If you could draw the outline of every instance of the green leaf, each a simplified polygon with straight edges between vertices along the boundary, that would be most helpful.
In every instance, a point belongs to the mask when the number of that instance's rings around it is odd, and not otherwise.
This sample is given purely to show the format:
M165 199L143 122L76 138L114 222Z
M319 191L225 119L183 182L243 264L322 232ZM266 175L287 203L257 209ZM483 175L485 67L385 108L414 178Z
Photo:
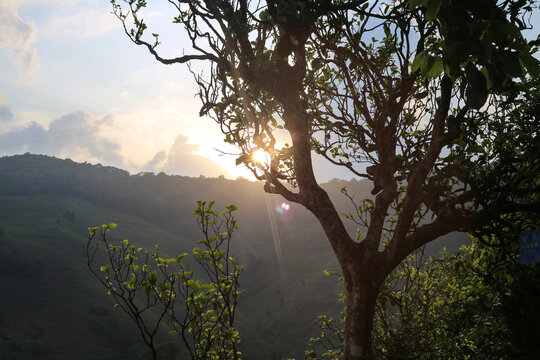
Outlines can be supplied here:
M249 155L245 154L241 154L236 160L236 165L241 165L239 164L245 163L249 161Z
M524 65L527 70L531 75L536 76L540 74L540 61L531 55L527 53L520 53L519 58L520 62Z
M435 58L433 64L426 74L427 77L435 78L440 76L443 70L443 64L442 59L438 58Z
M412 64L411 65L411 71L413 72L417 71L422 63L425 56L425 53L421 52L422 53L418 53L415 57Z
M484 67L480 70L486 79L487 84L487 88L490 89L492 88L492 82L489 76L489 72L487 68L488 67Z
M88 230L90 235L94 235L98 230L99 232L100 227L89 227Z
M326 270L324 270L324 275L327 276L334 275L335 273L334 271Z
M514 77L519 77L523 75L523 69L521 61L520 63L521 58L518 53L516 53L509 51L503 51L499 53L499 59L502 63L502 67L507 75Z
M177 257L176 262L180 263L185 257L185 256L189 255L186 253L182 253L184 254L181 254Z
M484 152L484 148L479 144L478 143L474 143L469 146L469 151L472 153L479 153Z
M421 5L425 5L426 0L410 0L408 3L409 9L413 9L418 6Z
M481 108L485 103L488 97L487 82L485 76L472 63L468 63L465 72L468 82L467 88L465 94L466 99L466 103L472 108L477 109Z
M421 72L422 76L426 77L430 76L428 74L435 62L435 57L428 55L427 55L423 57L422 62L420 66L421 68Z
M442 0L432 0L428 2L426 12L426 19L430 21L434 19L438 14L441 4Z

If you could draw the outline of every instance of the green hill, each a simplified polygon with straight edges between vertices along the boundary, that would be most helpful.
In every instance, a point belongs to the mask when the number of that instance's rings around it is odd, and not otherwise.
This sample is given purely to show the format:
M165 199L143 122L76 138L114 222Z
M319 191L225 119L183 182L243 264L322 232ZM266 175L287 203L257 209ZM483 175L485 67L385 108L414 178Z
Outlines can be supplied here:
M197 199L215 199L220 207L234 202L239 208L238 214L240 229L233 241L233 251L247 267L241 284L245 290L239 310L239 326L241 331L243 351L253 359L268 359L275 355L300 357L309 337L315 330L311 321L321 312L337 312L339 307L334 300L335 279L323 277L323 269L336 268L330 248L318 226L303 209L294 207L284 216L274 212L275 233L281 245L286 272L284 278L280 275L267 207L273 208L280 205L280 198L266 198L261 183L148 174L132 176L122 170L27 154L0 159L0 291L3 295L0 312L0 358L13 359L48 358L54 359L139 358L142 346L127 316L113 309L111 300L88 272L82 248L87 239L87 227L113 221L119 225L116 234L149 249L156 243L169 254L188 251L195 246L199 233L192 214Z
M337 264L318 222L304 209L293 204L289 211L279 212L281 198L263 193L263 183L238 180L195 178L149 173L134 175L112 167L77 163L45 156L26 154L0 158L0 313L0 359L138 359L145 351L127 316L112 307L112 301L88 271L82 248L86 241L88 227L110 222L118 223L116 236L129 239L140 246L150 248L158 242L164 252L171 255L192 250L200 236L192 213L197 200L215 200L220 208L233 203L238 206L239 230L233 239L232 251L246 267L240 284L244 290L239 306L238 325L242 339L242 351L250 359L301 358L309 337L318 333L312 321L321 313L338 314L341 306L335 300L336 279L323 275L324 269L337 270ZM324 186L341 211L351 211L352 204L339 190L345 185L351 194L367 194L370 190L366 182L334 180ZM461 238L451 239L456 247Z

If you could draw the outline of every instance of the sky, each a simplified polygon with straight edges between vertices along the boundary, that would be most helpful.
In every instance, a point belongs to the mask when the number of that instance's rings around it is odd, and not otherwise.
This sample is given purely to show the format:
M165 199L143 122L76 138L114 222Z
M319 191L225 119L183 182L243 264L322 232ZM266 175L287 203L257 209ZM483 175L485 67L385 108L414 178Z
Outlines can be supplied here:
M223 157L214 149L227 150L218 126L211 119L198 117L199 101L195 97L196 88L185 65L166 66L154 60L146 50L131 43L122 30L120 22L112 15L109 0L0 0L0 156L29 152L119 167L134 173L148 171L182 175L215 177L222 175L231 178L250 175L243 167L236 167L234 156ZM169 41L177 45L175 49L163 47L163 51L180 51L186 43L179 34L179 29L164 29L170 32ZM165 15L166 8L158 8L148 16L159 24L168 24L169 20Z
M200 101L195 97L196 87L186 65L164 65L156 61L146 50L131 43L124 33L120 23L111 12L110 2L106 0L0 0L0 156L29 152L118 167L134 173L145 171L180 175L235 178L239 176L250 178L250 173L241 166L235 166L234 156L220 156L217 150L228 151L218 125L208 118L198 116ZM151 1L152 8L145 19L154 27L150 30L161 33L163 44L159 48L166 56L178 55L190 47L180 28L171 24L169 8L166 1ZM316 157L314 163L318 180L325 181L335 177L350 179L350 175L343 171L337 171Z

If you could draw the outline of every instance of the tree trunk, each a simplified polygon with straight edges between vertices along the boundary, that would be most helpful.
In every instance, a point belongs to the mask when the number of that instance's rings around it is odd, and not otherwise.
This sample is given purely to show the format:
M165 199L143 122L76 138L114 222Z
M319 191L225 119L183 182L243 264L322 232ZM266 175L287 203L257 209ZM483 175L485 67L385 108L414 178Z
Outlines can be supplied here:
M377 299L384 277L377 274L375 269L367 269L362 271L357 270L352 274L345 274L346 288L346 319L344 335L344 360L369 360L373 359L371 343L371 335L376 303Z

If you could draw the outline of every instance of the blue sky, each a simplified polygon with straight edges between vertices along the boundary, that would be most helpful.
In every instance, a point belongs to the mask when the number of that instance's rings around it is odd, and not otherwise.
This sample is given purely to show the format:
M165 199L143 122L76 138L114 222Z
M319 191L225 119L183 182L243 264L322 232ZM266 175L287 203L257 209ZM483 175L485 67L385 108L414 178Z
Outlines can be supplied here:
M118 20L112 15L109 0L0 0L0 156L31 152L120 167L135 173L142 171L164 172L192 176L203 175L213 177L221 175L231 178L250 175L241 167L236 167L234 157L219 156L215 148L227 151L218 127L211 119L198 117L199 102L194 96L196 89L185 65L166 66L159 63L144 49L131 43L124 33ZM152 8L144 19L157 26L151 30L163 34L161 50L170 55L178 54L189 47L180 29L171 24L166 1L150 1ZM346 173L336 171L316 159L315 163L319 180L326 181L333 177L350 178Z

